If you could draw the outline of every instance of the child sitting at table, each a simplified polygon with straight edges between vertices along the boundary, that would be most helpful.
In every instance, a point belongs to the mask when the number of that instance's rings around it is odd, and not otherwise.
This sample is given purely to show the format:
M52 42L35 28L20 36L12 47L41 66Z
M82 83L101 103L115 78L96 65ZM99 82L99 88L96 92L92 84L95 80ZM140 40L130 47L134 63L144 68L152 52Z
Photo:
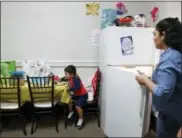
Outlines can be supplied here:
M72 107L73 109L72 100L75 101L76 108L79 118L78 123L77 121L77 126L80 130L82 128L83 120L83 105L84 107L87 101L88 95L88 94L80 78L77 74L76 71L76 67L74 65L70 65L68 66L64 69L66 78L68 79L69 85L69 89L70 93L74 93L71 95L71 99L68 105L69 110L68 119L72 119L71 118L74 113Z

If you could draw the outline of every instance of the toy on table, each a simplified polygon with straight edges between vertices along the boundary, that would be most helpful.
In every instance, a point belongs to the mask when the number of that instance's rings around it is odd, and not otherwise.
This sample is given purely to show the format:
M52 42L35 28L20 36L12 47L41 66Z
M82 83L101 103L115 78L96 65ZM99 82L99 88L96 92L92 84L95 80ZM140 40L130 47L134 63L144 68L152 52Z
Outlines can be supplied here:
M55 81L59 81L60 80L59 76L55 75L54 78Z
M54 79L54 83L57 84L60 80L59 76L58 75L54 75L54 73L50 72L52 73L49 73L48 77L52 77L53 75Z
M11 75L12 78L19 78L19 79L20 83L19 81L20 85L24 85L25 83L25 72L23 71L14 71L16 72L12 72Z

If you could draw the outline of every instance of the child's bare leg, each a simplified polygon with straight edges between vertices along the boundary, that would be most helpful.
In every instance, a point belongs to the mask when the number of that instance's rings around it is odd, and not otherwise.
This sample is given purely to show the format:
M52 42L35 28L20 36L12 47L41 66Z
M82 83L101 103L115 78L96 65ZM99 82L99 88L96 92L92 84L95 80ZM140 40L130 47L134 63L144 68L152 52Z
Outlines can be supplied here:
M55 94L55 99L56 103L60 103L61 99L60 96L61 98L61 96L57 94L56 96Z
M68 104L69 113L70 112L74 111L73 110L73 107L72 100L70 100Z
M68 111L69 109L68 119L70 119L74 113L73 111L73 107L72 100L70 100L68 104Z
M77 106L76 105L77 114L78 112L79 119L83 119L83 109Z
M79 119L77 123L77 126L82 126L83 120L83 109L80 107L76 106L77 114L78 112Z

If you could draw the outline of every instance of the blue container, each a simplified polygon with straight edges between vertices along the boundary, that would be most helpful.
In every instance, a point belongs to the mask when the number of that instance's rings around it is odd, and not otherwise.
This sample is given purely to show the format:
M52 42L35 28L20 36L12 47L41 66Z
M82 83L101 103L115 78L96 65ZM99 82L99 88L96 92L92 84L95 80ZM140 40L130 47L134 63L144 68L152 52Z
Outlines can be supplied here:
M13 77L15 77L23 79L25 78L24 74L25 76L25 72L23 71L14 71L16 72L12 72L11 75Z
M104 9L102 13L102 20L101 25L101 29L103 29L107 27L112 25L113 21L117 18L117 11L114 9Z

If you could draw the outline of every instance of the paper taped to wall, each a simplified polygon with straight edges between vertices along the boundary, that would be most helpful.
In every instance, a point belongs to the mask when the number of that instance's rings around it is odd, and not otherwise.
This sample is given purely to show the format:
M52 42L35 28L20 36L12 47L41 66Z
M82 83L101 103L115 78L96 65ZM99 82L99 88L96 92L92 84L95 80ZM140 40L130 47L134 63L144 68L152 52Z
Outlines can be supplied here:
M98 46L99 44L99 39L100 33L100 29L93 29L92 32L92 45L94 46Z

